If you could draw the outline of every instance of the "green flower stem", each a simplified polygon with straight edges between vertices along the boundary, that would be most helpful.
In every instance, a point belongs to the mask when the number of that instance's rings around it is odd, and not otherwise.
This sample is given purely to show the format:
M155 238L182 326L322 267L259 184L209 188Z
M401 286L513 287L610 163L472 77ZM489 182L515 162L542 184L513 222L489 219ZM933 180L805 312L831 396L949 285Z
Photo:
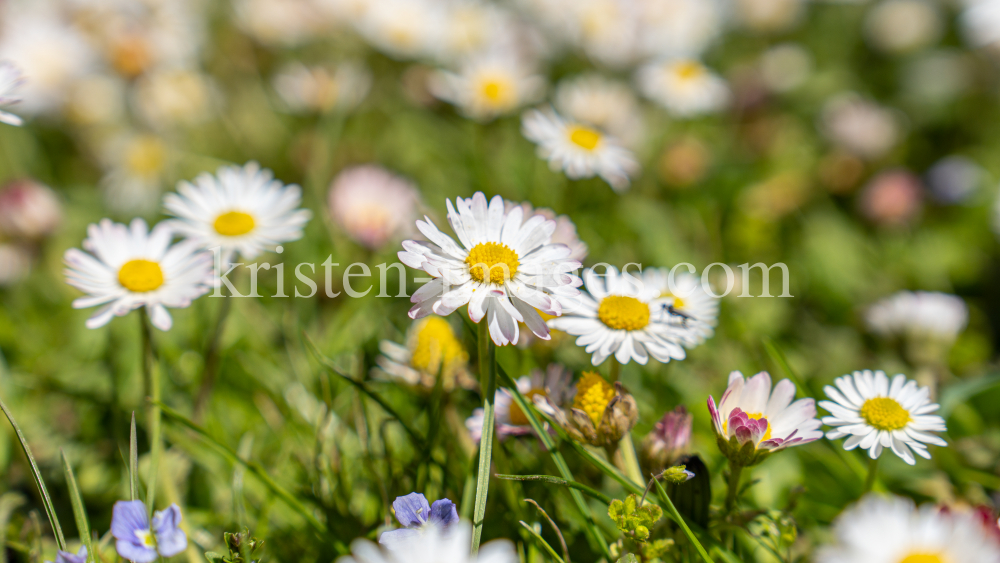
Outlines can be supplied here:
M619 450L621 454L624 468L626 476L633 481L641 486L644 482L638 460L636 451L631 434L631 432L626 432L619 443Z
M743 466L730 462L730 466L727 497L725 503L725 513L730 514L734 508L737 499Z
M666 506L668 512L672 518L681 528L683 533L695 548L704 563L714 563L703 546L694 534L672 502L666 491L660 483L658 478L654 477L653 480L657 489L659 496Z
M877 479L877 474L878 458L869 459L868 471L863 490L862 495L869 493L872 489Z
M478 554L484 520L490 477L495 421L494 403L497 376L496 363L496 348L489 334L488 320L484 318L478 325L478 341L481 389L483 394L484 413L482 435L480 442L478 473L476 487L476 496L473 521L472 555Z
M150 444L150 469L147 481L146 502L147 510L152 511L154 507L156 488L156 482L162 446L161 433L161 410L160 406L161 394L161 370L153 347L151 327L144 307L140 311L143 339L143 369L147 392L150 399L148 406L148 428Z

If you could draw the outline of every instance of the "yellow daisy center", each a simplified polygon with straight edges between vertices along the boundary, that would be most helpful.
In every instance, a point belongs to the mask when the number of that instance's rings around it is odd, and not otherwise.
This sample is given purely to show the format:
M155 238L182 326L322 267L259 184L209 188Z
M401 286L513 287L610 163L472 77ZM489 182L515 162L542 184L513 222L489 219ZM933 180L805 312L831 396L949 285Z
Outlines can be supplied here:
M473 279L481 283L488 281L495 284L501 284L512 278L518 270L519 264L518 255L503 243L487 242L478 244L471 249L465 261L470 268L470 274Z
M137 259L126 262L120 269L118 275L119 283L124 287L130 291L138 293L151 291L156 289L163 285L164 281L163 271L158 263L143 259Z
M602 138L602 134L594 129L579 125L574 125L569 127L569 138L572 143L588 151L593 151L598 145Z
M691 80L700 77L704 72L704 67L699 63L695 61L686 61L680 63L675 66L674 71L678 78L685 80Z
M899 563L946 563L946 559L940 554L928 553L911 553L899 561Z
M484 79L480 86L480 91L483 97L491 104L495 106L502 106L508 103L511 97L512 89L508 81L496 77Z
M512 401L509 408L509 419L512 425L524 426L529 424L529 420L517 403ZM547 396L547 395L544 389L533 389L523 395L527 402L532 403L535 396Z
M253 230L255 226L255 222L253 217L246 213L238 211L229 211L218 216L215 221L213 226L217 233L226 236L236 236L243 235Z
M860 416L872 427L884 431L893 431L905 428L911 419L909 413L894 399L886 397L879 397L865 401L860 410Z
M596 372L584 372L582 377L577 384L573 407L584 411L597 427L608 404L615 395L615 389Z
M437 374L442 371L447 374L451 372L454 367L465 363L468 359L468 355L461 343L456 337L449 323L443 318L430 316L417 327L416 336L410 343L411 357L410 361L411 367L426 373Z
M137 138L128 145L125 150L125 167L134 175L149 177L159 174L164 168L166 161L166 150L162 142L154 136L145 135Z
M608 296L601 300L598 309L598 318L608 327L617 330L639 330L649 325L650 315L650 310L647 304L633 297L625 296Z

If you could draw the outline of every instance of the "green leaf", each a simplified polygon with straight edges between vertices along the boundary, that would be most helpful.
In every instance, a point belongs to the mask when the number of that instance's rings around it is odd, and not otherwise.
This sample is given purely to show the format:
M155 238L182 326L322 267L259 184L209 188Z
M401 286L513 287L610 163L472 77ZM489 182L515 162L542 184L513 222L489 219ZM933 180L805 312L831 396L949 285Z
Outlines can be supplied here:
M224 555L214 552L206 552L205 555L206 559L211 563L225 563Z
M583 492L585 494L606 504L610 504L613 500L605 494L581 483L547 475L520 475L496 474L495 477L506 480L531 481L541 481L560 485Z
M66 456L64 451L60 451L61 457L69 491L72 506L77 528L81 541L87 548L87 561L97 561L97 553L94 547L89 524L84 503L71 466Z
M625 509L624 504L621 500L615 499L609 504L608 513L609 517L616 522L623 521Z
M639 563L639 561L634 554L629 553L619 558L616 563Z
M12 426L23 450L28 460L32 476L39 491L51 527L52 527L58 549L62 550L66 550L66 544L62 529L56 513L50 496L34 457L25 437L5 403L0 398L0 408L4 413Z

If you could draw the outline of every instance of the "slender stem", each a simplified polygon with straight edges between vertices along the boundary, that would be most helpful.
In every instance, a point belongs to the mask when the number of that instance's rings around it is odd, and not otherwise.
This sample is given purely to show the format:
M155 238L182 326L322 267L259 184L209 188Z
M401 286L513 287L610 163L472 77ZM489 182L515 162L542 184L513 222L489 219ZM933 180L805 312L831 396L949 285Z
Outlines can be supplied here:
M620 374L621 365L616 358L613 356L609 358L610 364L609 379L611 383L613 383L619 380ZM640 479L640 481L644 481L644 479Z
M474 517L473 522L472 555L478 554L484 520L489 484L495 422L494 401L496 390L496 348L490 336L486 318L479 322L478 337L481 389L483 393L484 414L479 459Z
M146 502L147 510L152 511L154 507L157 475L159 467L159 460L162 446L161 439L161 409L159 405L161 398L161 371L154 351L150 323L145 309L140 309L140 316L143 338L143 369L147 392L151 400L148 407L148 428L150 444L150 468L147 483L147 489Z
M653 481L658 491L659 495L664 502L668 511L681 528L684 534L695 548L704 563L714 563L710 556L709 556L701 543L691 530L682 516L672 502L667 493L660 483L657 477L653 476Z
M624 472L628 478L641 486L645 481L643 478L634 444L632 439L631 432L626 432L619 443L619 451L621 452L624 469Z
M195 402L194 413L194 421L200 422L209 399L220 365L221 354L220 345L221 337L224 331L225 323L232 306L232 297L227 286L223 285L222 291L224 295L219 310L210 340L206 349L203 373L201 382Z
M725 503L725 513L727 514L731 513L735 506L739 490L739 487L743 466L734 464L730 461L730 467L728 483L728 491Z
M869 459L868 473L866 478L862 495L869 493L872 490L877 478L877 474L878 458Z

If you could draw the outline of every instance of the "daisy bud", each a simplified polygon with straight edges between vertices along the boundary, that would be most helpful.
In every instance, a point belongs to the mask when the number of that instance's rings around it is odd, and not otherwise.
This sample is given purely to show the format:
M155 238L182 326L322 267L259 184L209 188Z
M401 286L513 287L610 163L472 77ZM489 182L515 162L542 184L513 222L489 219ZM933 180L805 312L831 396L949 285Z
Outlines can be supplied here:
M655 472L659 472L670 465L684 453L690 442L692 426L692 415L688 413L684 406L678 406L672 411L667 412L660 421L656 423L653 430L643 440L641 450L644 464Z

